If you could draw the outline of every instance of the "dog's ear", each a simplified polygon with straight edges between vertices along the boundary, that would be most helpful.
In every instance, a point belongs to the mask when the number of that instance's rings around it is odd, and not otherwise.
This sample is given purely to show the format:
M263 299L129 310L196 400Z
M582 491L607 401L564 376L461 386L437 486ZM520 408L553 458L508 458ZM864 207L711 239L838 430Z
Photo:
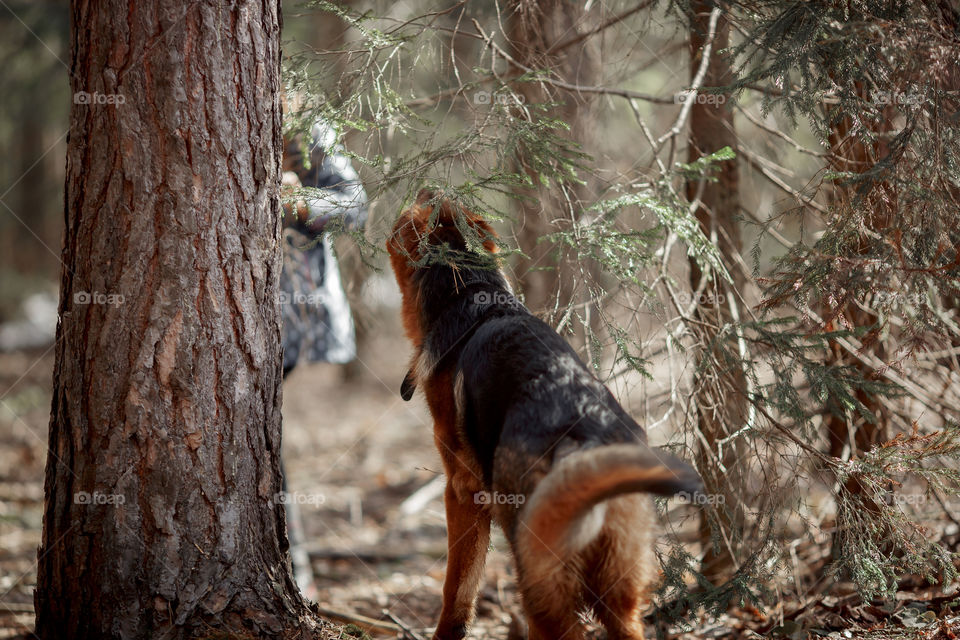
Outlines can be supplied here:
M422 188L418 193L416 199L415 204L419 206L436 199L436 193L434 190L427 188Z
M400 394L404 401L409 401L412 397L415 391L416 383L414 370L411 368L406 374L401 385Z
M470 213L468 220L470 225L477 231L479 238L484 248L489 252L493 254L497 253L498 248L496 242L498 236L490 224L480 216Z

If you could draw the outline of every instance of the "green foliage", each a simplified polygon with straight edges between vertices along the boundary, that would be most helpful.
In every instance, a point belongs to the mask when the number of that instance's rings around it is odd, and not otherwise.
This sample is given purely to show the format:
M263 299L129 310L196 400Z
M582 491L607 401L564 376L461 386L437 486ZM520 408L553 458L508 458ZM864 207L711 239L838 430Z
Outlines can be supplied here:
M823 172L823 180L834 183L833 207L823 235L812 245L800 242L779 262L777 277L770 280L766 305L773 308L792 296L798 304L830 307L824 323L839 318L842 306L852 301L863 302L882 317L901 315L913 336L904 353L911 353L936 335L958 334L957 323L946 320L945 311L960 294L958 166L960 159L960 96L947 88L960 53L955 27L956 16L939 3L914 0L907 2L748 2L744 20L750 35L736 50L742 55L740 88L762 83L770 89L764 95L766 109L779 108L792 117L802 114L822 140L837 147L837 161ZM837 127L849 137L838 142Z
M290 113L284 125L289 132L305 131L320 117L339 132L371 133L375 138L385 128L404 139L389 152L353 153L352 158L366 167L365 185L373 198L401 190L407 200L426 184L440 185L466 207L496 218L510 217L497 195L512 199L532 197L526 192L533 188L582 184L581 175L594 160L570 137L567 123L553 115L558 103L526 103L516 87L541 80L545 72L540 69L518 75L505 84L496 68L473 67L473 79L463 79L455 89L441 89L437 94L459 106L478 91L486 91L487 103L476 105L475 126L450 127L428 115L437 103L434 99L408 95L409 70L426 58L442 55L443 42L433 41L416 20L388 29L376 26L380 21L371 10L360 12L327 1L311 5L333 14L358 30L358 37L341 56L351 64L340 77L331 77L325 65L330 55L320 58L308 50L290 55L284 62L288 93L309 96L299 109ZM726 274L715 247L704 237L686 205L662 184L637 191L624 184L620 190L630 195L588 206L585 213L613 213L633 206L655 213L660 223L642 231L613 232L609 215L600 215L601 224L560 229L547 240L580 247L619 277L648 263L655 250L651 240L664 230L677 234L704 268ZM689 165L678 164L676 176L708 175L717 162L734 158L731 149L722 149ZM370 252L378 252L377 243L363 245ZM369 139L368 150L373 151L376 141Z
M722 615L731 606L763 606L763 602L773 595L768 586L774 581L776 572L784 569L778 546L774 540L768 538L755 552L745 559L734 576L722 584L713 586L697 569L699 563L682 545L675 543L671 544L665 556L661 555L660 562L664 575L656 594L658 604L654 615L661 616L687 630L692 630L689 621L692 612L704 612L712 616ZM696 585L692 590L687 584L691 581ZM662 637L662 628L658 628L658 638Z
M850 458L830 463L836 475L837 526L834 572L852 578L864 597L891 594L901 576L914 573L941 584L956 578L954 553L928 537L915 512L904 512L892 491L904 474L927 482L930 491L956 496L956 430L948 429L915 434L920 422L895 407L919 403L956 420L956 412L926 395L903 365L927 351L955 347L960 334L956 316L960 282L958 168L960 122L954 70L960 55L956 11L936 2L744 2L741 23L748 36L735 48L741 62L735 87L764 86L764 111L779 110L795 122L802 117L829 150L819 185L830 205L817 238L795 242L761 281L765 286L764 312L775 313L791 307L800 311L804 325L787 334L764 331L763 340L775 347L777 379L764 395L775 400L772 406L804 427L809 442L815 442L817 416L824 412L865 433L887 434L868 451L850 451ZM800 395L790 379L802 370L810 391ZM950 487L931 481L952 478ZM813 403L807 411L800 410L804 401Z
M620 281L627 281L643 288L641 270L650 265L655 247L664 236L665 226L654 226L641 230L621 230L618 226L618 214L624 207L637 206L653 210L665 208L647 192L623 195L615 199L599 201L587 210L586 215L573 223L572 229L559 231L543 238L547 242L567 245L583 256L592 259Z
M928 531L916 521L918 512L929 511L923 507L944 495L956 495L960 489L960 470L950 463L960 454L960 429L954 427L925 435L898 436L889 442L874 447L860 459L837 464L840 485L836 574L850 574L865 598L883 596L891 599L897 590L898 580L909 574L921 576L931 584L946 584L960 577L955 565L960 558L959 554L930 539ZM910 492L895 491L906 474L924 483ZM851 485L864 491L850 492Z

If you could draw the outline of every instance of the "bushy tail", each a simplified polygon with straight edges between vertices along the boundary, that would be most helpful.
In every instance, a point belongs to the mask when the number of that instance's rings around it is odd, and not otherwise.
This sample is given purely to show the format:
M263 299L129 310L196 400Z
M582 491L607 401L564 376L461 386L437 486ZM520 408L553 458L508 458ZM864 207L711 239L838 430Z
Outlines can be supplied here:
M667 453L639 444L607 445L576 452L560 460L539 483L524 508L517 532L518 542L529 552L559 560L568 558L591 542L601 530L605 511L600 504L605 500L628 493L647 493L664 496L685 492L691 495L702 489L701 479L689 464Z

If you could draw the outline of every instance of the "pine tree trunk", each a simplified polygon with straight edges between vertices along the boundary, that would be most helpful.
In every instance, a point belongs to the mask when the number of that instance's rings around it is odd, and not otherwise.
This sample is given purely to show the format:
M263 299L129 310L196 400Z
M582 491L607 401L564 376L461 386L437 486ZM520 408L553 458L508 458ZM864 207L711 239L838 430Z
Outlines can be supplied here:
M700 323L694 327L700 344L705 346L699 357L710 362L705 366L698 366L696 402L699 428L702 435L698 463L707 493L724 498L716 501L715 524L723 532L728 544L715 544L708 512L704 509L700 527L701 542L704 546L703 574L717 585L732 573L736 560L731 554L743 533L744 517L741 505L745 479L736 441L722 448L718 442L743 427L747 418L746 380L742 370L730 368L717 349L706 347L716 342L720 328L736 320L731 313L731 305L739 305L734 293L744 291L746 278L737 260L742 249L741 235L736 220L740 208L738 164L734 160L721 163L716 174L717 182L692 182L687 185L687 197L692 201L700 194L700 204L695 213L705 234L717 243L723 261L734 280L732 287L715 279L698 298L695 314ZM734 128L733 112L729 105L718 100L695 101L690 113L689 162L728 146L735 151L738 146ZM721 12L716 28L703 87L727 86L732 80L729 60L723 52L729 45L730 23ZM699 69L709 33L710 15L715 3L701 0L691 3L691 27L689 41L691 81ZM704 275L695 260L690 259L690 282L692 291L699 292ZM736 337L730 336L724 348L737 351Z
M314 625L288 571L283 506L275 498L280 489L280 318L278 305L280 124L279 89L279 3L196 4L165 0L125 3L76 1L72 4L71 87L77 97L71 111L66 177L65 232L42 544L38 552L37 635L41 638L184 638L218 629L260 637L305 637Z

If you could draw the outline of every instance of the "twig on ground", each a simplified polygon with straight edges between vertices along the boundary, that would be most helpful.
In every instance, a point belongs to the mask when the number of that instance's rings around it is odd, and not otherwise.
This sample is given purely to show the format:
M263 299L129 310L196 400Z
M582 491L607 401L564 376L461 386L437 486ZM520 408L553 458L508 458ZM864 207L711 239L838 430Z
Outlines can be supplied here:
M383 609L382 612L404 631L405 637L409 637L413 640L425 640L422 636L414 631L409 626L404 623L387 609Z
M407 632L400 626L393 623L378 620L357 614L338 611L319 606L315 606L315 610L318 615L328 619L346 624L352 624L369 633L384 632L400 635Z
M442 475L438 475L432 479L426 484L417 490L402 502L399 508L401 514L407 516L418 513L424 509L433 500L442 496L446 485L446 477Z

